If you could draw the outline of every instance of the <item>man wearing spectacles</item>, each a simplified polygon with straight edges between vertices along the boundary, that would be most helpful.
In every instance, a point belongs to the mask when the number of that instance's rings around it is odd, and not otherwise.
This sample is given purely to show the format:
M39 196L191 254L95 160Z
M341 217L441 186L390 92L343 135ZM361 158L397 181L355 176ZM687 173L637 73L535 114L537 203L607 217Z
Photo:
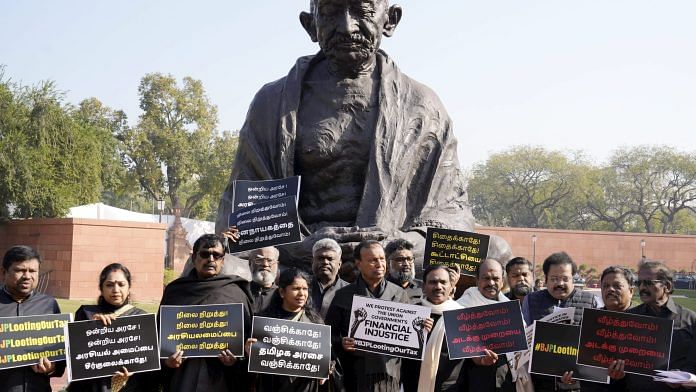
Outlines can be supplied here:
M566 252L558 252L547 257L543 264L543 271L545 279L546 290L533 292L525 296L522 305L522 311L526 324L530 325L535 321L553 312L556 307L561 308L574 307L574 325L580 325L582 318L583 308L598 308L598 300L592 293L574 287L573 278L577 272L577 265ZM582 383L576 382L563 383L560 378L546 376L532 375L534 387L539 391L568 390L578 390Z
M194 305L239 303L243 304L243 320L245 335L250 331L252 302L248 282L236 275L227 275L222 272L225 263L223 241L223 237L212 234L205 234L196 240L193 246L193 269L185 276L180 277L166 286L159 305ZM245 390L246 369L229 350L222 350L217 358L186 358L184 350L179 350L165 360L161 376L165 391L180 392L201 390L210 391Z
M279 252L277 248L271 246L253 250L249 254L249 262L252 278L250 287L254 304L254 314L258 314L266 308L270 302L273 294L277 288L275 281L278 271L278 266Z
M674 290L673 273L664 263L656 261L645 261L639 264L638 277L636 284L642 304L628 310L628 313L669 319L674 320L669 363L669 368L694 372L696 365L696 347L691 347L696 341L696 313L674 302L671 296ZM670 386L664 383L653 382L652 377L639 376L635 374L625 375L624 385L626 391L648 391L652 392L682 390L675 386Z
M419 301L423 294L421 283L415 279L415 262L413 251L414 245L406 239L398 239L389 243L385 249L386 256L389 263L389 271L388 280L404 289L408 295L411 303L415 303Z

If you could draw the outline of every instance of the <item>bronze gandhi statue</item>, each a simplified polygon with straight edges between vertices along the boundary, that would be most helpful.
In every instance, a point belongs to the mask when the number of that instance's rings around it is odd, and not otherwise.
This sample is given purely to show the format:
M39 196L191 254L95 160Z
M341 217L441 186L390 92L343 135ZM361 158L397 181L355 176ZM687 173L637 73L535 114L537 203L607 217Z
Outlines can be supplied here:
M402 16L401 6L389 4L388 0L311 0L309 12L300 13L300 22L314 42L318 42L320 50L317 54L299 58L287 76L263 86L253 99L239 137L239 147L230 179L219 206L216 231L223 231L232 212L233 180L264 180L302 175L299 212L305 237L301 243L281 247L281 259L284 263L310 265L312 244L321 238L331 237L341 244L348 258L355 243L366 239L387 240L407 237L422 253L426 228L430 226L472 231L473 227L463 176L460 170L452 123L444 107L433 91L402 73L391 58L379 49L382 37L392 37Z

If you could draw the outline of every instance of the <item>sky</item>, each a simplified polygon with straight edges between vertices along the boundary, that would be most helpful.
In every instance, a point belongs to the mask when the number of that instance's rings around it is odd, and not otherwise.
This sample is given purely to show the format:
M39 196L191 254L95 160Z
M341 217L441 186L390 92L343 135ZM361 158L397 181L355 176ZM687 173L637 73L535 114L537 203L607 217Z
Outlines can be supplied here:
M696 0L402 0L403 17L393 37L384 39L382 46L404 73L432 88L439 95L454 122L461 165L466 171L492 154L517 145L538 145L567 152L581 150L600 164L617 148L648 144L669 145L683 151L696 152L696 24ZM187 75L201 80L211 101L218 107L220 130L237 130L242 126L250 101L262 85L286 75L298 57L315 53L319 46L311 42L299 23L298 13L308 9L308 0L243 1L239 0L199 1L162 0L78 1L0 0L0 64L6 65L5 76L28 85L50 78L65 92L69 103L95 96L111 108L125 110L133 126L140 113L137 90L140 79L151 71L171 74L180 80Z

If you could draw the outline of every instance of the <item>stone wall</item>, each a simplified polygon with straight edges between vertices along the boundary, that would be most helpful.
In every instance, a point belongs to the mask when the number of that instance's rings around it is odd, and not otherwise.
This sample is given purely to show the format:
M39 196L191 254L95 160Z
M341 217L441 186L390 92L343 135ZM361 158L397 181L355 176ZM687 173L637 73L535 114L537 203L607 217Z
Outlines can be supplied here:
M641 240L645 240L644 255L648 259L665 261L672 270L696 271L696 236L690 235L666 235L656 234L577 231L521 228L477 227L476 231L485 234L496 234L506 239L511 246L515 256L522 256L531 260L535 258L537 263L541 264L546 257L552 253L563 250L570 254L573 259L579 264L586 264L594 266L600 270L609 265L621 265L631 267L635 267L641 259ZM536 235L536 253L534 258L534 246L532 240L532 235Z
M99 273L104 266L114 262L120 262L129 268L132 274L132 294L135 301L146 302L157 302L162 295L166 224L66 218L64 219L46 219L18 220L0 224L0 252L4 253L11 246L21 244L32 246L39 251L43 259L41 271L51 271L47 293L60 298L87 300L95 300L99 293L98 288Z

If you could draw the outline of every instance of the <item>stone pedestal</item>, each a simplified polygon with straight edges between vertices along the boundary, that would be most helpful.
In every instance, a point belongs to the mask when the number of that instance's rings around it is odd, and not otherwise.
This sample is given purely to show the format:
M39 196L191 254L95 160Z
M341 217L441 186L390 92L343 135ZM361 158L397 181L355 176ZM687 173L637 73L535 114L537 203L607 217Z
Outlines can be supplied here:
M186 237L187 233L183 227L179 216L176 216L173 225L167 230L167 255L166 268L170 268L180 273L184 268L185 263L191 255L192 249L188 242Z

